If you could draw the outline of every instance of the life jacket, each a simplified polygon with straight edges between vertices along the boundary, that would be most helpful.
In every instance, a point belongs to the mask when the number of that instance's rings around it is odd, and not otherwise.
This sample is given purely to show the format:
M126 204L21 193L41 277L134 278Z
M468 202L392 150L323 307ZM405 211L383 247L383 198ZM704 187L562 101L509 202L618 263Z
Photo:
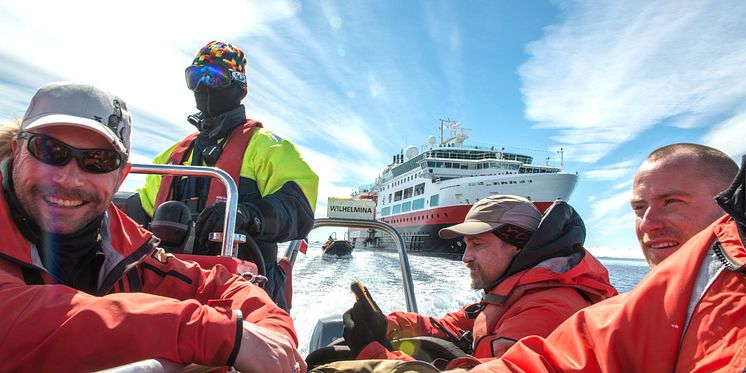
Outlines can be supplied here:
M140 291L141 285L139 276L137 271L132 270L147 254L155 248L157 240L153 235L134 222L121 211L111 204L104 216L101 233L101 246L106 259L102 266L100 279L97 288L97 295L102 295L114 292L121 292ZM6 260L0 260L0 269L24 280L25 284L32 285L55 283L59 282L45 270L34 245L25 238L13 222L8 205L4 198L4 194L0 192L0 237L3 237L3 244L0 248L0 256Z
M250 141L255 127L263 127L261 123L248 118L242 125L233 130L223 148L223 155L227 154L230 156L220 156L215 166L229 174L236 184L239 184L242 165L243 156ZM184 164L192 149L199 131L188 136L175 147L168 158L167 165L179 165ZM160 204L175 198L175 191L181 177L163 176L159 188L153 210L154 212ZM207 199L203 206L209 206L226 197L226 189L219 180L211 179Z

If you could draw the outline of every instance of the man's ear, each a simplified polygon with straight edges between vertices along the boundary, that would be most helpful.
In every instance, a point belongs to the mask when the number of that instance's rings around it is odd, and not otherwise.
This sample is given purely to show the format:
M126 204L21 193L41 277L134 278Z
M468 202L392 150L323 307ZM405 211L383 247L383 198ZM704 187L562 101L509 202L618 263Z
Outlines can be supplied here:
M116 190L118 191L125 179L128 175L131 169L132 165L130 162L127 162L125 166L119 171L120 173L120 177Z
M17 136L15 136L11 139L11 143L12 155L14 159L18 159L18 152L20 152L19 143L18 145L18 140Z

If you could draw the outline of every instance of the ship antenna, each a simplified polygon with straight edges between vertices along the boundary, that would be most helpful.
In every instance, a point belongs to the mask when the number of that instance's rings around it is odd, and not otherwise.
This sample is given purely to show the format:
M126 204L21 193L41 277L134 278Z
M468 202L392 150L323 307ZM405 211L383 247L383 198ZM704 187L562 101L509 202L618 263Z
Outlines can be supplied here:
M444 135L445 119L440 119L440 144L441 146L444 145L443 139L444 141Z
M561 147L559 152L560 154L560 170L563 171L564 171L564 159L563 154L564 152L562 147Z

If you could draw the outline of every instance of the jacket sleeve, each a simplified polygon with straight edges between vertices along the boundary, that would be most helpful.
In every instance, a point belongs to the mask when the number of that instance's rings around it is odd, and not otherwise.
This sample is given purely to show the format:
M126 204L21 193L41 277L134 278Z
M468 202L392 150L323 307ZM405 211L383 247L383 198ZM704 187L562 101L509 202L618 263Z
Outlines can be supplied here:
M437 322L452 333L458 336L461 330L467 331L471 331L475 320L467 318L464 307L457 311L448 313L442 318L436 319L411 312L393 312L388 317L388 325L387 336L390 338L403 338L419 336L429 336L436 337L448 340L450 338L434 323Z
M202 304L207 304L227 309L241 310L244 320L287 336L292 340L297 348L298 342L291 317L287 312L276 306L264 290L254 285L240 276L233 274L221 265L217 265L210 270L203 269L196 262L180 260L161 249L155 249L149 256L138 265L143 285L142 291L182 300L193 299Z
M246 203L259 215L262 222L261 233L254 238L268 242L281 242L305 237L313 227L315 209L318 190L318 176L313 172L292 143L262 128L258 128L254 133L245 153L241 173L242 183L246 182L245 178L255 182L260 196L243 195L241 203Z
M0 270L0 302L4 314L0 321L0 347L2 351L2 370L13 371L25 370L44 371L92 371L150 358L163 358L177 362L219 366L226 364L236 345L237 334L241 325L240 313L207 306L195 300L180 300L144 293L120 293L97 297L63 285L27 285L20 279Z
M437 327L432 318L411 312L394 312L388 315L387 336L388 339L396 339L420 336L429 336L441 338L445 340L450 340L447 334ZM390 351L378 342L373 342L365 346L358 355L356 359L381 359L411 361L413 358L401 351ZM473 320L467 319L463 309L446 314L442 319L434 319L456 336L460 335L460 330L471 330L473 326Z

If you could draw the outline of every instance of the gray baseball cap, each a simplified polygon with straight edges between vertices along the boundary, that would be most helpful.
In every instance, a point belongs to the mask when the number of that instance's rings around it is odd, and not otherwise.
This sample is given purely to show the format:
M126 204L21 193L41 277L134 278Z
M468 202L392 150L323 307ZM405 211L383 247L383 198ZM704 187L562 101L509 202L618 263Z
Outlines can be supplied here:
M509 195L493 195L480 200L473 205L467 214L463 223L444 228L439 231L439 236L444 239L450 239L459 237L476 235L496 229L502 225L509 224L516 226L535 232L541 220L541 214L531 201L521 197Z
M117 150L125 154L129 155L131 147L131 117L125 102L120 98L110 93L88 84L69 82L58 82L48 84L40 88L33 97L21 123L21 131L25 131L54 126L73 126L88 129L100 134L110 141Z

